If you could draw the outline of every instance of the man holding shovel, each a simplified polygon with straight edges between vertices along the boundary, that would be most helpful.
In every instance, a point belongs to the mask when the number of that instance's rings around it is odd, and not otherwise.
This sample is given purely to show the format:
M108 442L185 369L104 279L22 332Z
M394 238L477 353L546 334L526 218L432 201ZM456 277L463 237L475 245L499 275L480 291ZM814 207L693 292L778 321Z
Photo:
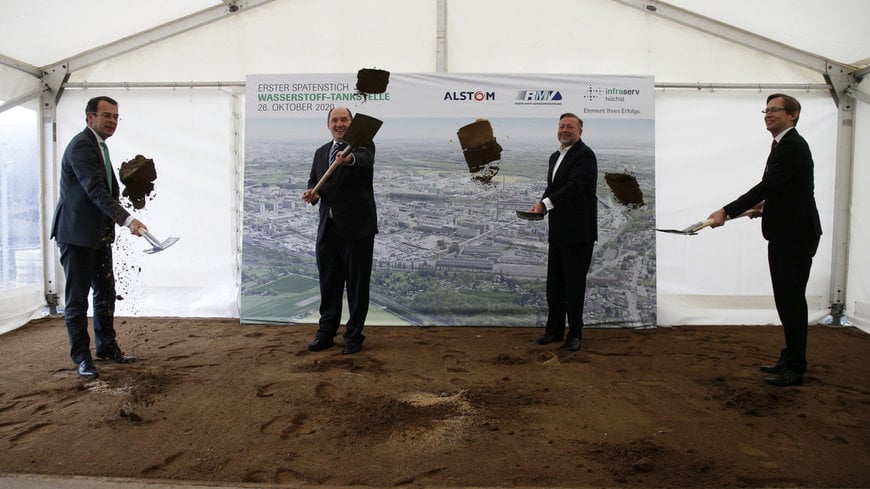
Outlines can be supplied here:
M333 139L316 150L313 160L307 189L302 196L302 200L313 205L319 204L319 223L316 246L316 256L319 275L321 298L319 327L314 341L307 345L307 350L315 352L333 347L342 316L342 298L346 287L348 297L349 315L344 336L345 344L341 354L352 354L361 351L364 340L363 329L369 306L369 292L375 235L378 231L373 186L373 171L375 148L372 142L348 149L343 139L354 117L346 107L336 107L329 111L327 121Z
M548 313L545 334L538 339L538 344L544 345L565 340L561 348L568 351L578 351L582 343L583 315L586 287L586 277L591 264L594 244L598 237L596 184L597 180L597 160L593 151L581 139L584 122L574 113L565 113L560 116L557 133L560 148L550 155L546 186L542 199L531 206L529 212L549 215L548 256L546 290ZM565 331L566 318L568 326L567 335Z
M134 362L135 357L124 354L117 344L113 322L116 297L112 255L112 244L115 238L114 225L126 225L134 235L142 236L147 230L144 224L132 216L119 203L119 186L113 170L105 140L114 135L119 119L117 102L110 97L93 97L86 105L86 128L71 140L62 157L59 200L55 211L51 237L56 239L61 253L60 259L66 277L64 313L71 348L70 353L72 360L77 364L79 376L93 379L99 375L92 361L87 321L88 293L93 288L93 325L97 358L118 363Z
M801 109L800 103L793 97L782 94L772 94L767 99L767 106L763 111L766 128L774 138L761 181L736 200L713 212L709 217L713 222L712 227L722 226L729 217L737 216L750 209L762 215L761 227L764 238L768 240L768 260L776 308L784 329L785 345L776 364L759 368L773 376L765 378L766 383L776 386L802 386L804 373L807 367L806 352L808 325L808 311L806 292L811 266L822 233L820 219L814 196L813 160L808 144L795 128Z

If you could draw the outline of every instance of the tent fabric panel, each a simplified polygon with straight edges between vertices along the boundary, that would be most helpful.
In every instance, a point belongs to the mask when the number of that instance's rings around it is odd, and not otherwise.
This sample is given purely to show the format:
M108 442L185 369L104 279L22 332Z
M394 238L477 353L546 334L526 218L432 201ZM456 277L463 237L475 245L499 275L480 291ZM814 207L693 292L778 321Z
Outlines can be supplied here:
M870 105L859 101L855 105L855 115L854 162L852 179L853 183L848 247L849 251L848 257L847 284L845 302L845 311L848 317L853 319L855 323L870 332L870 253L865 252L870 236L870 221L865 213L870 207L870 192L866 192L870 181L870 131ZM866 93L870 90L870 79L866 79L857 87Z
M42 82L38 79L29 74L4 65L0 65L0 80L3 80L0 84L0 104L34 92L40 89Z
M658 90L656 103L656 227L680 229L707 217L710 213L731 201L760 181L771 138L764 128L762 110L767 94L753 91L726 92ZM766 242L760 233L760 220L744 219L730 221L722 228L702 230L696 237L657 233L657 290L660 297L658 321L662 324L708 324L721 320L734 325L721 311L732 297L772 296L767 260ZM814 156L816 197L822 220L824 234L814 261L807 292L810 302L817 305L811 316L822 319L828 312L831 269L831 238L837 113L826 92L793 93L804 107L797 128L809 143ZM722 296L721 303L707 313L670 310L670 306L681 307L693 296L706 297ZM703 303L716 303L711 297ZM739 324L747 323L738 316ZM759 317L749 324L764 320Z
M431 72L435 65L436 15L436 0L384 0L328 4L314 0L275 1L249 11L243 16L232 16L72 73L70 81L132 81L243 81L248 73L319 73L356 71L361 68L379 68L397 72Z
M219 0L150 0L146 2L135 0L30 0L3 2L3 14L0 18L0 28L4 42L0 43L2 54L24 61L36 66L47 66L89 50L135 34L175 19L221 3Z
M174 235L181 238L173 247L162 252L148 255L143 252L148 246L144 239L132 237L127 229L119 229L115 249L115 269L118 293L125 298L115 306L118 316L239 317L238 304L240 240L236 236L241 228L239 176L242 171L240 154L234 154L238 129L233 121L239 121L243 95L231 91L215 89L136 89L67 90L58 109L58 161L68 141L84 127L84 107L90 97L106 94L118 100L121 119L117 131L108 141L116 171L122 162L141 154L154 160L157 173L154 191L143 209L131 211L161 240Z
M30 321L45 316L45 306L44 293L42 284L33 284L17 288L0 290L0 334L13 330Z
M817 54L831 60L852 64L869 62L867 48L870 44L870 30L865 26L870 15L870 4L864 0L840 0L821 2L814 0L767 0L760 2L753 0L733 0L726 2L712 2L708 0L666 0L670 4L745 30L758 33L764 36L799 49Z
M533 73L654 74L657 81L775 83L824 83L821 75L815 72L722 39L616 3L591 0L553 0L535 4L507 3L496 0L481 0L473 2L450 2L448 9L448 72L505 72L505 66L510 66L509 72ZM491 30L482 28L494 23L501 32L514 33L506 43L504 36L493 36ZM690 57L685 53L688 45L696 55ZM498 12L497 22L493 18L493 12Z

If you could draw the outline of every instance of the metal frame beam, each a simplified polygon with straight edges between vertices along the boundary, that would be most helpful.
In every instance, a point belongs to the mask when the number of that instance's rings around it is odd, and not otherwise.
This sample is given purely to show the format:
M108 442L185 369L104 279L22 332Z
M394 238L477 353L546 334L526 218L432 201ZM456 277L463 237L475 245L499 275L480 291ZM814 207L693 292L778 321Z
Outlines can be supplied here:
M436 29L436 73L445 73L447 69L447 0L437 0Z
M223 0L222 5L217 5L139 33L101 46L82 53L50 66L45 69L56 68L63 65L71 73L89 66L191 30L223 19L241 12L270 3L275 0Z
M36 78L40 78L43 72L37 67L16 59L0 54L0 64L7 66L31 75Z
M657 0L611 0L617 3L669 20L694 29L702 31L753 49L765 52L772 55L818 72L824 74L827 70L827 65L834 62L827 59L733 26Z

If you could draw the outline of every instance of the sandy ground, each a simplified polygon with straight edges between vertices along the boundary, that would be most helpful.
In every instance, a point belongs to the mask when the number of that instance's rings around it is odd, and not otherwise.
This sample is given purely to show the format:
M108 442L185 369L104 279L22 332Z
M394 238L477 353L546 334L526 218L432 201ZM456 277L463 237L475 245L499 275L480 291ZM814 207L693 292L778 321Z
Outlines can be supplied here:
M239 325L236 320L118 319L121 348L140 359L128 366L99 362L100 380L80 380L70 362L63 319L40 320L0 337L0 472L246 483L347 486L652 487L870 487L870 336L857 329L815 326L810 329L809 369L803 388L776 388L765 385L757 365L775 360L782 340L778 327L699 327L587 330L581 352L571 353L533 343L542 330L530 328L368 328L365 349L357 355L341 356L339 347L315 354L303 350L315 327Z

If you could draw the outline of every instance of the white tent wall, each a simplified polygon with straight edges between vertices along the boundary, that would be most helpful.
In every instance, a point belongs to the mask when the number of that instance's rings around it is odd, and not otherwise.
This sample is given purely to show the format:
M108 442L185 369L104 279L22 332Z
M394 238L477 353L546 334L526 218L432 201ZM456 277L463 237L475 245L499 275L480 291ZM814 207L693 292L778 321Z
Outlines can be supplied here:
M768 93L755 91L712 91L658 90L656 100L656 206L658 227L680 228L705 218L713 211L733 200L760 181L770 143L770 136L764 129L762 110ZM760 220L741 219L728 222L722 229L704 230L702 236L659 235L657 241L658 324L779 324L773 301L767 262L767 245L760 232ZM809 142L814 157L816 195L824 232L813 266L807 292L811 321L820 321L830 312L831 238L834 186L837 112L829 94L819 91L793 93L803 105L797 129Z
M849 247L849 266L847 271L846 314L854 323L866 331L870 331L870 254L865 251L870 235L870 223L865 212L870 208L870 192L865 191L870 187L870 137L870 104L859 102L856 106L854 161L852 180L853 186L851 205ZM870 92L870 79L865 79L859 87L865 93Z
M115 251L117 290L124 299L116 304L117 315L201 317L238 317L241 180L241 95L227 89L129 90L67 90L58 108L58 162L68 141L85 127L84 107L89 98L103 93L118 100L121 117L116 133L109 141L113 161L116 167L139 154L153 159L158 173L153 197L142 210L132 212L161 240L169 236L181 236L181 240L169 250L151 255L142 254L142 250L149 247L144 240L131 237L127 230L119 228Z
M38 150L38 121L35 100L31 100L0 114L0 333L11 330L32 319L44 315L45 299L38 222L39 184L41 178ZM0 76L9 75L0 86L4 97L15 96L17 90L28 92L38 89L39 84L10 72L0 69Z
M172 250L152 256L141 255L141 243L120 232L118 257L119 291L126 299L118 304L119 315L238 317L239 265L244 96L238 85L248 73L352 72L367 66L398 72L511 73L654 74L657 82L787 84L805 106L798 129L808 138L815 157L817 196L826 233L814 264L808 291L812 321L824 317L830 304L831 250L837 111L828 91L796 89L797 85L824 84L823 76L815 71L662 18L613 0L546 0L532 4L499 0L341 0L328 4L314 0L277 0L252 8L243 7L237 14L86 66L75 66L57 109L57 162L67 141L83 127L83 107L88 97L104 93L118 98L123 120L110 144L116 163L140 153L155 159L159 173L156 196L138 216L161 238L174 234L183 238ZM768 142L759 113L769 89L757 90L659 90L656 97L657 137L657 209L659 225L669 227L695 222L757 182ZM660 237L658 245L659 324L777 324L770 294L764 244L756 222L746 219L695 237ZM0 21L1 54L42 66L81 54L85 46L58 42L57 25L71 26L76 43L92 31L89 20L111 11L119 15L86 44L88 50L220 2L204 0L192 3L157 0L149 3L96 0L69 0L61 10L50 0L11 3ZM870 35L858 19L870 18L870 2L851 0L821 2L782 0L728 2L724 13L715 1L677 0L672 3L713 16L733 16L734 25L846 63L865 58ZM866 281L869 258L850 253L846 313L866 318L870 315L870 285ZM856 104L854 188L862 189L869 183L867 103ZM12 99L34 89L33 78L0 65L0 95ZM869 236L870 229L853 210L849 237L852 250ZM867 208L867 197L854 192L851 209ZM188 82L224 83L222 88L184 88ZM44 36L28 35L36 24L51 31ZM178 85L174 88L143 88L141 84ZM833 38L833 49L821 49Z

